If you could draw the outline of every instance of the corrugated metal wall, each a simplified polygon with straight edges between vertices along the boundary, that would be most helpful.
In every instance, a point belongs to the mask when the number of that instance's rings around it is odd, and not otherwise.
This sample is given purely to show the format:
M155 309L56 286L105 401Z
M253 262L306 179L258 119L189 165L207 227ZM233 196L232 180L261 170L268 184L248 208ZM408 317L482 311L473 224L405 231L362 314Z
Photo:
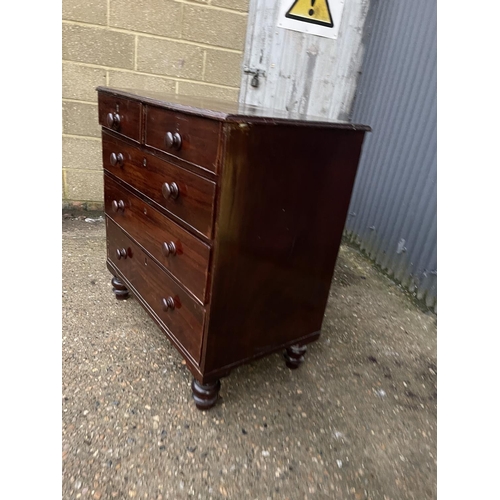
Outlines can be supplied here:
M391 275L412 291L430 307L436 308L437 274L436 136L436 0L400 0L396 1L372 0L371 11L367 21L368 35L362 76L359 81L351 121L369 124L374 129L366 138L346 225L346 233L349 239L359 244L373 260Z

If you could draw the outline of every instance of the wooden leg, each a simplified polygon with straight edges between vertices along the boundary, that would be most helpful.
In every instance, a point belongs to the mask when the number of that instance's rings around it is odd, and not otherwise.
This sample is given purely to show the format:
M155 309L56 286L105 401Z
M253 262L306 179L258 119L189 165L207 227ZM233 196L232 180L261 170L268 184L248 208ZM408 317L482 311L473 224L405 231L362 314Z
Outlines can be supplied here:
M293 345L285 349L284 355L287 367L291 369L297 369L304 361L304 356L307 350L306 346Z
M203 385L199 383L196 379L193 379L191 387L192 387L193 398L195 402L196 406L199 410L207 410L215 405L217 401L220 388L221 385L218 379L214 382L207 384Z
M113 286L113 291L115 295L116 299L121 300L127 299L129 296L129 292L128 290L122 281L117 277L113 277L111 281L111 282Z

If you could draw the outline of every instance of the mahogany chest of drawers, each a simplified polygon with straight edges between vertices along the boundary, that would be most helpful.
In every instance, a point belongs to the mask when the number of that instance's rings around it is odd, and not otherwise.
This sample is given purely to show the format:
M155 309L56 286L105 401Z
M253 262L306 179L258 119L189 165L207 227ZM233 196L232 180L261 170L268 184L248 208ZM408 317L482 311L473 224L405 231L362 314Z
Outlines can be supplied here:
M228 375L234 367L283 349L288 367L296 369L303 360L306 344L318 339L365 132L370 130L368 126L281 117L277 112L222 102L198 100L139 91L98 87L99 117L102 132L107 248L107 263L116 297L121 300L132 293L179 351L193 375L192 392L197 407L204 410L216 404L221 377Z

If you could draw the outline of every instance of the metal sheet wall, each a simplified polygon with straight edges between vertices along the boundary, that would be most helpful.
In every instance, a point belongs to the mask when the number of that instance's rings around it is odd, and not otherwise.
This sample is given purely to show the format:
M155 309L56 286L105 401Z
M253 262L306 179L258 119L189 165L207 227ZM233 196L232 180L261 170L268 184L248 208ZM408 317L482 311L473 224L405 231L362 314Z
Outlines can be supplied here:
M336 40L285 29L277 26L281 1L275 0L251 0L249 7L248 25L239 99L241 103L278 109L284 112L347 120L351 111L359 73L363 57L363 29L369 5L369 0L350 0L345 3L339 29L339 34ZM258 86L254 87L251 83L255 75L254 71L259 71ZM290 7L294 1L290 0Z
M391 275L412 291L430 307L436 308L437 282L437 261L436 150L436 0L401 0L395 1L373 0L368 21L371 32L366 49L362 75L359 81L352 116L352 121L371 125L374 131L366 138L346 225L346 236L358 244L378 264Z

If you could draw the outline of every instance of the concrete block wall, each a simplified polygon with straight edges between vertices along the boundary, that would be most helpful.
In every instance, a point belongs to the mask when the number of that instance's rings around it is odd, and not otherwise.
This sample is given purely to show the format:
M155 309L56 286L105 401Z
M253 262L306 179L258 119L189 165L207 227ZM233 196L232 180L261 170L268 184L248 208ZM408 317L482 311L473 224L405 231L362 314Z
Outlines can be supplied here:
M62 45L62 95L63 143L62 188L63 207L103 208L103 187L100 131L97 120L97 94L94 87L101 85L166 91L172 93L238 100L242 60L247 26L248 0L63 0Z

